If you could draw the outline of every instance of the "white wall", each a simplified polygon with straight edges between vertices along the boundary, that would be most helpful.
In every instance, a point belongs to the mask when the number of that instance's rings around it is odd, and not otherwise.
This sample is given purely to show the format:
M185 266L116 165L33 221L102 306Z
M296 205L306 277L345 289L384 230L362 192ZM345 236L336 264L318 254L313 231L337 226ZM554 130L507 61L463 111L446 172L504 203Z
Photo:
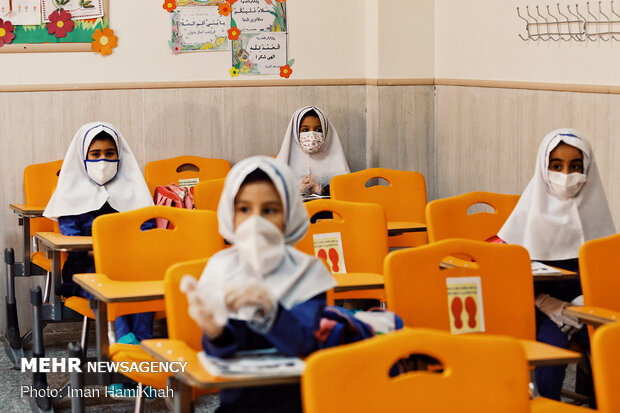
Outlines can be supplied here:
M586 84L620 85L620 42L615 41L577 42L555 42L551 41L525 42L518 37L518 33L525 33L525 22L517 17L516 6L520 6L522 11L529 4L531 12L536 5L546 8L547 3L554 7L557 2L512 0L435 0L435 53L436 59L435 78L499 80ZM573 6L578 2L583 15L586 5L584 0L559 0L563 11L567 3ZM603 0L603 10L609 9L609 0ZM598 3L592 0L591 5L598 9Z

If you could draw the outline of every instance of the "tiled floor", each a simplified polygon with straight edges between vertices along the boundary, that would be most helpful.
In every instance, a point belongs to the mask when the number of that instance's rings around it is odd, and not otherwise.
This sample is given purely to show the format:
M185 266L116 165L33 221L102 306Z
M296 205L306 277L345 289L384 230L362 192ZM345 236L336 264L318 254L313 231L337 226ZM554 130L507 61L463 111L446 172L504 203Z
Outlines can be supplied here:
M23 372L14 369L4 349L0 349L0 412L13 412L20 413L30 411L30 399L27 394L32 382L32 376L28 373ZM79 342L81 324L72 323L70 330L52 331L45 331L44 337L45 343L45 353L47 357L67 357L67 344L71 341ZM90 387L91 389L99 388L101 397L93 397L85 398L86 412L132 412L134 408L134 400L127 398L118 398L106 397L103 387ZM213 396L205 396L198 399L195 406L197 412L214 412L219 403L218 395ZM158 398L146 401L145 411L156 413L170 411L163 398ZM58 389L68 381L68 373L54 373L48 375L48 384L50 388ZM70 401L65 399L54 405L54 412L71 412L71 407ZM31 348L27 348L25 352L26 356L30 356L32 352ZM90 335L93 339L89 342L94 343L94 335ZM22 388L25 393L22 398Z

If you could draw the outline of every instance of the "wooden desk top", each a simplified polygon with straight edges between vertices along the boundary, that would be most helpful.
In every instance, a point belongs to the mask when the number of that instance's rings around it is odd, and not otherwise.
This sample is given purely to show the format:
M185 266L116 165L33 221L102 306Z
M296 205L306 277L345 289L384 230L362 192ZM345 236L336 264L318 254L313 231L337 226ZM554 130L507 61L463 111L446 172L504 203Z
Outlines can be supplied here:
M547 366L567 364L579 360L582 356L580 353L564 349L540 342L532 340L520 340L524 346L526 351L526 355L528 362L531 366Z
M333 274L333 277L337 280L337 285L334 289L335 292L355 291L373 289L384 289L384 279L383 275L374 273L351 273L349 274Z
M35 237L47 248L56 251L69 251L73 252L84 251L88 251L92 250L92 237L82 236L67 236L54 232L36 232Z
M79 285L99 300L107 303L124 302L135 302L156 300L160 300L164 298L164 280L144 281L121 281L109 279L105 274L96 273L74 274L72 279Z
M580 321L597 327L601 325L616 322L620 322L620 312L598 307L590 307L586 306L582 307L574 306L566 307L565 313L570 316L577 317Z
M388 235L392 236L410 232L427 232L426 224L422 223L407 221L390 221L387 223L388 227Z
M9 208L22 217L33 218L42 217L43 213L45 209L45 206L32 206L24 204L9 204Z
M149 355L153 356L156 360L166 362L187 362L184 372L175 373L175 376L179 378L187 384L196 387L207 389L220 388L232 388L297 383L300 381L300 376L278 376L227 378L211 376L202 365L198 358L198 352L194 349L190 348L187 344L181 341L169 339L152 339L142 341L141 346Z

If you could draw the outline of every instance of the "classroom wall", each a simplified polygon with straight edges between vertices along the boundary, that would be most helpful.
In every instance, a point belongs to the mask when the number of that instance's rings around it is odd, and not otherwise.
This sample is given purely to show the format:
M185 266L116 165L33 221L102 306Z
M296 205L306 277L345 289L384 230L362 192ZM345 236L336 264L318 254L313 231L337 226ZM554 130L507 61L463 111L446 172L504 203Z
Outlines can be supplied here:
M525 34L525 22L517 17L516 7L520 6L522 13L526 5L530 6L531 14L535 12L534 6L538 5L544 14L548 3L555 12L558 1L563 11L568 3L574 12L574 5L578 4L583 15L586 8L586 2L582 0L560 0L552 2L515 0L511 1L483 0L435 0L435 77L439 79L471 79L609 85L620 85L620 71L616 70L620 63L620 43L616 41L576 42L531 41L525 42L518 37L518 33ZM598 15L598 2L590 2L592 10ZM609 10L609 0L604 0L602 9Z

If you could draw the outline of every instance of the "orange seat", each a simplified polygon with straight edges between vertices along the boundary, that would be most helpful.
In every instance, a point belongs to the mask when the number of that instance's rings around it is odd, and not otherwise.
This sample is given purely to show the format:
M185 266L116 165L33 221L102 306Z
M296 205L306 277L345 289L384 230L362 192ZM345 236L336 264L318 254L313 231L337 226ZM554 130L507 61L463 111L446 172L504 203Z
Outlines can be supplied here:
M186 260L207 257L219 250L223 247L223 240L219 234L216 215L213 211L196 211L158 206L151 206L136 210L97 217L93 223L93 244L96 272L100 275L104 275L112 282L126 283L135 290L135 282L163 281L165 271L170 265ZM149 311L159 311L164 309L164 300L140 300L138 296L133 302L112 303L108 304L109 320L125 314ZM109 357L111 361L155 361L138 346L114 344L109 347ZM126 375L136 381L159 388L165 388L167 376L163 374L155 374L131 372ZM153 218L164 218L174 223L174 229L155 229L144 231L140 230L141 224ZM122 286L117 287L118 297L124 297L127 289ZM79 311L79 307L74 305L73 310Z
M507 337L491 336L453 336L441 331L426 329L406 329L356 343L316 352L306 360L306 367L302 377L302 393L304 413L378 412L413 412L436 413L453 412L474 413L530 413L530 401L528 391L528 373L524 350L518 341ZM389 376L390 368L400 359L408 357L411 353L432 356L443 364L443 372L432 373L426 370L410 371L394 377Z
M497 234L516 205L520 197L519 195L510 195L477 191L448 198L431 201L426 207L426 219L429 242L433 242L450 238L463 238L484 241ZM477 204L485 204L493 208L495 212L482 212L468 213L469 208Z
M225 177L232 166L229 161L223 159L207 158L195 156L180 156L173 158L148 162L145 166L145 179L152 195L158 185L179 184L179 179L197 179L200 181Z
M598 409L599 413L611 413L620 412L620 399L618 396L620 393L620 364L620 323L615 323L598 328L594 333L592 341L592 357L594 380Z
M308 254L316 256L314 243L315 235L329 233L339 233L342 241L342 253L347 274L335 274L337 279L355 280L357 276L363 277L367 273L371 273L383 283L382 266L383 260L388 252L387 226L383 209L380 205L324 199L305 202L309 217L313 217L317 213L325 211L332 213L334 219L319 219L312 223L312 218L307 234L296 244L296 248ZM383 288L339 292L334 295L334 299L357 298L371 298L384 301ZM338 272L331 255L325 260L333 273Z
M580 247L579 257L580 277L585 306L599 307L618 312L620 312L620 276L618 275L620 271L620 263L615 255L620 251L620 234L614 235L586 242Z
M45 207L49 201L55 189L63 162L61 159L57 161L30 165L24 169L24 192L26 205ZM59 232L56 223L50 219L41 217L30 219L30 236L32 237L37 232ZM31 261L48 272L51 272L51 260L47 258L44 252L35 251L31 255Z
M424 176L420 172L394 170L382 168L372 168L352 173L333 177L330 182L330 189L331 199L355 202L376 203L384 207L387 222L406 222L425 223L424 209L426 205L426 188ZM426 244L426 232L417 232L388 237L389 247L408 247ZM388 182L388 186L378 185L366 187L371 181L378 178L382 178Z
M535 340L535 310L533 284L529 254L525 248L517 245L495 244L463 239L449 239L433 243L413 249L408 249L391 252L385 260L384 270L386 295L388 308L401 316L406 326L434 328L451 331L451 318L456 312L461 321L461 328L465 330L473 314L483 315L485 332L496 334L504 334L520 339ZM453 308L454 302L449 300L447 284L462 277L475 277L480 281L482 301L476 303L476 311L461 300L460 308ZM455 254L461 254L471 258L478 265L472 266L441 269L440 264L444 258ZM483 325L480 317L477 325ZM452 329L458 331L454 324Z
M194 204L196 209L200 209L217 211L219 202L224 186L225 178L221 178L217 179L212 179L203 181L197 184L194 189Z

